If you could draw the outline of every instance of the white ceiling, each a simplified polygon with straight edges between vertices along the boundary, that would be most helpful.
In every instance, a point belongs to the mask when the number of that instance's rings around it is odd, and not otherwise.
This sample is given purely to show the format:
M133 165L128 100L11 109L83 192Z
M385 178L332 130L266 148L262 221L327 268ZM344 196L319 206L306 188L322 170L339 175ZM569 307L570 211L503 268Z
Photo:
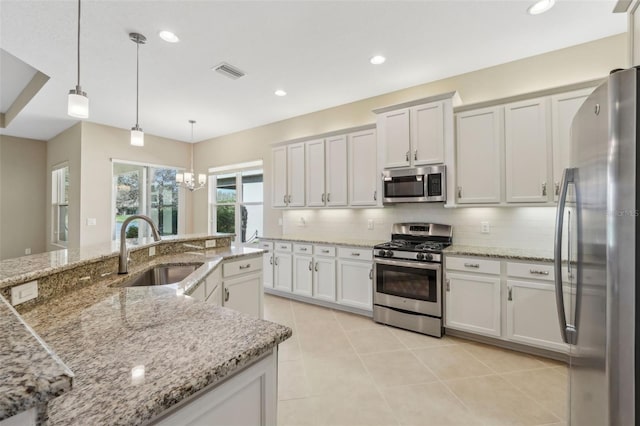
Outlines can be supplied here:
M616 1L558 0L552 11L533 17L525 12L531 2L522 0L376 1L144 1L82 0L81 85L90 98L90 121L127 129L135 125L135 45L127 35L133 31L145 34L149 43L140 47L140 126L148 133L185 141L190 140L189 118L197 121L194 140L198 141L482 68L609 36L626 31L626 15L611 13ZM48 140L76 122L66 115L67 92L76 85L76 49L77 1L0 0L0 47L52 78L1 134ZM239 80L231 80L209 69L224 60L236 66L248 74ZM157 35L162 28L174 31L182 40L176 44L165 43ZM387 63L374 67L367 60L376 53L387 56ZM276 97L272 92L281 87L289 93L286 97Z

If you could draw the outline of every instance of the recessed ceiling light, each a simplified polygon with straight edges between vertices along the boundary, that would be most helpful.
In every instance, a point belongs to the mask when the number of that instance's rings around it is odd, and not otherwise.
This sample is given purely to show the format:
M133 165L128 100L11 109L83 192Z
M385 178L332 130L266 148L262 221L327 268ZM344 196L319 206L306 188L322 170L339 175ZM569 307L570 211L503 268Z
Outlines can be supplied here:
M385 56L377 55L370 58L370 63L376 65L383 64L386 60Z
M553 7L555 3L555 0L539 0L528 8L527 11L530 15L536 15L541 14L547 11Z
M159 32L159 37L165 41L171 43L175 43L179 42L179 37L175 34L172 32L165 30Z
M282 97L287 95L287 92L283 90L279 89L274 92L274 93L277 97L278 96Z

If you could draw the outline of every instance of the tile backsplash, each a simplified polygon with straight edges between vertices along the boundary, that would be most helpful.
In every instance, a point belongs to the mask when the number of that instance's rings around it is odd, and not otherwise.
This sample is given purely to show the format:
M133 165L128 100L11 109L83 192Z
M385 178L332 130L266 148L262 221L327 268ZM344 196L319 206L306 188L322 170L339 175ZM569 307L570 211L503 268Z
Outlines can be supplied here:
M527 248L539 250L552 250L555 219L555 207L483 207L446 209L440 204L404 204L374 209L348 209L282 210L282 230L283 236L338 238L377 240L389 240L393 222L427 222L449 224L453 226L453 240L457 244L492 247L517 248ZM489 222L489 233L481 233L481 222ZM368 229L369 222L373 222L373 229Z

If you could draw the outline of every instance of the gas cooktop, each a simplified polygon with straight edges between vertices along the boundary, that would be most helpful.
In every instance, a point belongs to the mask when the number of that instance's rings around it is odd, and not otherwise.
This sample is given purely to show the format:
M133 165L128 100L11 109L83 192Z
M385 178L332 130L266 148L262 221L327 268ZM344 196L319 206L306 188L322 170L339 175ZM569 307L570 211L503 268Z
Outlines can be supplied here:
M379 258L422 261L427 262L441 262L441 251L452 243L452 229L450 225L446 225L425 223L398 223L393 225L392 240L388 242L374 246L374 257Z

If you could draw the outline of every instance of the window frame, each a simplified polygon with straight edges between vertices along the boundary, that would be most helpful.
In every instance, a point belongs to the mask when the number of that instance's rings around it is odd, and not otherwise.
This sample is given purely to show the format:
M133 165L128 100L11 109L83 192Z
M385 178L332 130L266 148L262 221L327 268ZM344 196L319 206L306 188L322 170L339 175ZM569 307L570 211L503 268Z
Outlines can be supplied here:
M51 198L51 244L56 247L67 248L69 241L69 228L68 224L69 212L69 207L70 171L68 162L63 162L52 167L51 172L51 183L52 187ZM66 240L60 240L60 207L67 207L67 219ZM67 182L64 178L65 174L69 180L69 187L65 186Z

